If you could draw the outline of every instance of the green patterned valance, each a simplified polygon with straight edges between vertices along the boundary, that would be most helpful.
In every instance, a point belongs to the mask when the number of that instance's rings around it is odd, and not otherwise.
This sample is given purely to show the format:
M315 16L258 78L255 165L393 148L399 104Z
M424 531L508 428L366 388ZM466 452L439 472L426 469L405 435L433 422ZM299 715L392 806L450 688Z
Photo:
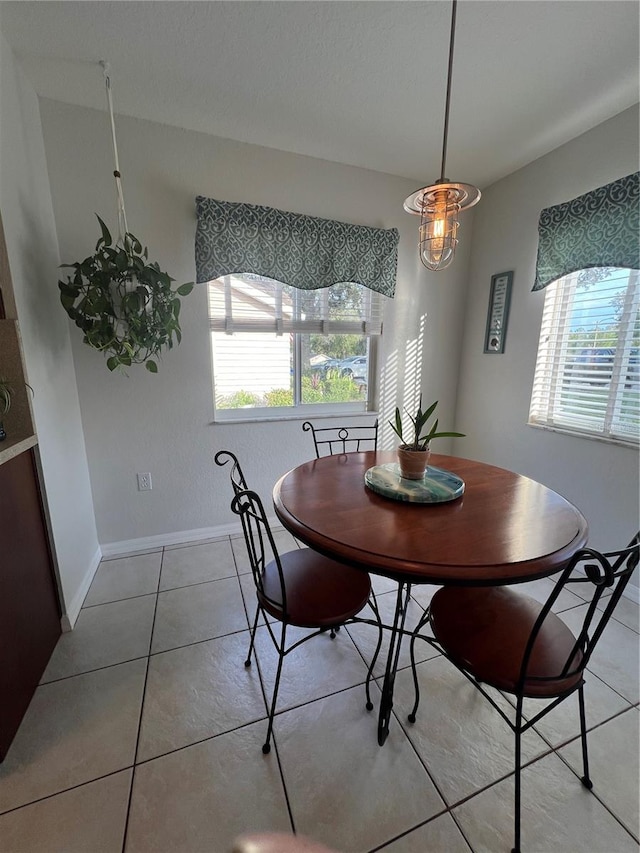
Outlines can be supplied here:
M394 229L385 230L302 215L262 206L216 200L199 196L196 200L197 224L195 248L197 282L206 282L224 275L246 272L264 276L301 289L309 290L327 287L340 282L354 282L390 297L394 296L397 259L398 230Z
M540 290L557 279L573 271L595 267L619 267L640 269L640 173L636 172L567 202L542 210L538 225L539 237L536 276L533 291Z

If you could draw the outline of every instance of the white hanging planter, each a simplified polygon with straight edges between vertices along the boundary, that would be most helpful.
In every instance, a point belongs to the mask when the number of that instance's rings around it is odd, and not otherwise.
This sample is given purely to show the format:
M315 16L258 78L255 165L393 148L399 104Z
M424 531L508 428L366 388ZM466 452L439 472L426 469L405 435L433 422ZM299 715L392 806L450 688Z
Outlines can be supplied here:
M108 370L123 369L137 363L143 363L150 372L157 373L156 358L164 348L172 348L174 341L181 342L181 331L179 321L180 297L189 294L194 287L191 281L172 290L171 284L174 280L154 262L149 262L147 249L128 231L119 166L108 63L100 61L104 73L113 144L118 212L119 238L114 244L108 228L98 215L102 235L96 245L95 253L81 262L61 265L74 269L74 273L58 283L62 305L84 334L84 342L107 355Z
M59 281L61 301L69 316L84 333L84 343L107 354L107 366L111 371L143 362L150 372L157 372L156 358L164 348L170 349L181 340L180 315L180 297L191 292L194 283L186 283L172 290L171 284L174 280L155 263L147 263L147 251L133 235L126 234L123 246L113 245L111 235L103 221L98 217L102 230L102 236L96 245L95 254L80 262L63 266L73 268L75 272L64 281Z

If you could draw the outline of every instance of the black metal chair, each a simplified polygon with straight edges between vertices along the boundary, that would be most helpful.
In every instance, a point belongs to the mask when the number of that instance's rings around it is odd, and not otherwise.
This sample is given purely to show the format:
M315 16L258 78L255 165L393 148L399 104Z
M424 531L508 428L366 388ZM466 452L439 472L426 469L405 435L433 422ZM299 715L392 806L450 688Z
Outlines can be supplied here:
M425 624L429 622L435 639L422 637L441 651L485 696L511 728L515 736L515 839L513 851L520 853L521 778L521 736L567 697L578 691L584 776L580 779L586 788L593 788L589 774L584 696L584 673L594 649L639 561L640 532L624 550L602 553L589 548L578 551L565 567L546 602L542 604L510 587L444 587L437 591L411 639L411 654L416 700L408 721L415 722L420 697L415 666L414 643ZM551 609L566 585L593 584L594 590L577 637ZM485 684L515 697L515 721L500 708L481 684ZM525 722L523 716L524 698L548 699L551 703ZM611 589L611 595L603 600L603 594ZM597 609L602 600L603 610Z
M377 419L373 424L364 426L316 427L309 421L305 421L302 425L303 432L311 431L317 459L328 455L342 454L350 451L373 450L377 449L378 425Z
M236 455L229 451L223 450L216 453L215 458L216 465L224 466L229 462L233 463L229 473L231 485L235 494L248 489L248 484Z
M257 493L242 487L247 484L237 458L231 451L219 451L214 458L220 467L232 461L231 480L234 492L231 508L240 518L257 596L257 611L250 634L250 644L245 666L250 666L259 615L263 614L267 629L279 655L266 739L261 751L266 755L269 751L281 674L284 657L303 643L328 629L333 639L338 628L343 625L358 622L375 625L378 629L378 642L365 682L367 710L372 710L370 682L382 641L382 628L376 601L368 573L328 558L308 548L298 548L284 554L279 554L260 498ZM315 629L312 633L286 647L287 626ZM369 619L358 616L368 603L375 618ZM268 618L268 614L281 624L279 638Z

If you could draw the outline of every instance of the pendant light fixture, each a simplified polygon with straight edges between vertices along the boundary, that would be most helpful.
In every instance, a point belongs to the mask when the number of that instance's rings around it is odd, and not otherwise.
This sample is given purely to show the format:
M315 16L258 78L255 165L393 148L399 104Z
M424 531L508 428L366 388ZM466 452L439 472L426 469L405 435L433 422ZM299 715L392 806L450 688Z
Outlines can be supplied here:
M481 194L480 190L470 184L451 182L445 176L451 87L454 46L457 0L452 0L451 28L443 139L441 173L440 177L434 184L421 188L409 196L403 204L406 212L421 216L419 232L419 252L421 261L426 268L433 271L445 269L452 261L457 244L458 216L460 211L470 208L480 200Z

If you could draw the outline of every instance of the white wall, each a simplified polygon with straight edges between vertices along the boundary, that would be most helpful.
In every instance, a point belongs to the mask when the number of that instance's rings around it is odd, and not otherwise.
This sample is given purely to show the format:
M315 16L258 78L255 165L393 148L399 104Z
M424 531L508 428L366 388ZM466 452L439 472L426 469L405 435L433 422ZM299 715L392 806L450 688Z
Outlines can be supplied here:
M402 201L416 186L397 177L207 136L145 121L115 117L129 229L149 247L150 255L180 283L194 278L195 195L201 194L225 200L249 202L376 227L396 227L401 231L397 294L386 315L382 368L381 420L422 384L426 399L440 399L441 424L452 428L470 228L470 217L463 222L460 261L444 273L430 274L421 267L417 254L417 220L402 211ZM181 316L183 342L165 356L155 377L140 367L130 369L129 378L108 372L104 358L83 344L78 329L72 328L72 342L100 543L104 544L156 537L183 538L185 531L202 531L232 522L227 474L213 465L214 452L225 447L239 454L251 486L268 497L278 476L312 456L311 438L301 430L301 419L277 423L212 425L211 360L204 285L183 300ZM99 233L94 211L114 225L115 203L107 113L44 100L40 105L61 257L67 263L92 253ZM135 472L152 472L153 491L137 492ZM421 346L422 371L411 361ZM450 443L441 439L437 449L446 452Z
M0 37L0 203L29 383L34 388L33 407L46 495L63 601L63 610L73 623L100 556L93 509L68 324L60 307L56 283L56 268L59 262L57 240L42 135L37 97L21 72L6 41Z
M428 274L417 258L415 220L402 212L402 200L415 187L403 179L118 116L117 129L129 226L178 282L193 279L194 197L198 194L268 205L313 215L401 230L397 294L386 316L379 409L383 425L394 409L422 389L426 399L440 399L441 424L466 432L468 438L453 442L455 452L527 473L565 495L582 509L590 523L592 544L605 549L627 540L638 523L638 459L635 450L532 429L526 425L544 294L531 294L537 244L538 212L638 168L638 113L633 108L487 189L474 215L464 214L457 260L445 273ZM79 331L70 327L99 540L106 545L156 537L175 541L231 522L227 476L212 463L216 450L228 447L240 456L251 484L266 496L279 475L311 455L310 442L297 420L278 423L212 425L210 349L204 288L200 286L182 302L183 343L165 356L157 376L133 367L128 378L108 372L102 357L82 344ZM92 253L98 233L94 210L113 224L115 207L107 113L43 100L40 105L53 202L62 259L70 262ZM507 270L516 273L505 354L482 354L491 274ZM154 491L138 493L135 472L151 471ZM57 328L62 308L51 305L51 321ZM446 452L450 446L445 440L436 448Z
M601 550L625 545L639 526L638 450L584 438L572 437L527 426L527 421L543 304L544 292L532 293L537 249L537 226L540 209L570 199L638 169L638 107L622 113L492 186L484 193L476 214L471 250L471 258L456 417L458 428L465 426L470 438L454 441L455 452L529 475L564 495L581 509L590 525L590 544ZM484 339L491 275L513 269L514 279L505 354L483 354Z

